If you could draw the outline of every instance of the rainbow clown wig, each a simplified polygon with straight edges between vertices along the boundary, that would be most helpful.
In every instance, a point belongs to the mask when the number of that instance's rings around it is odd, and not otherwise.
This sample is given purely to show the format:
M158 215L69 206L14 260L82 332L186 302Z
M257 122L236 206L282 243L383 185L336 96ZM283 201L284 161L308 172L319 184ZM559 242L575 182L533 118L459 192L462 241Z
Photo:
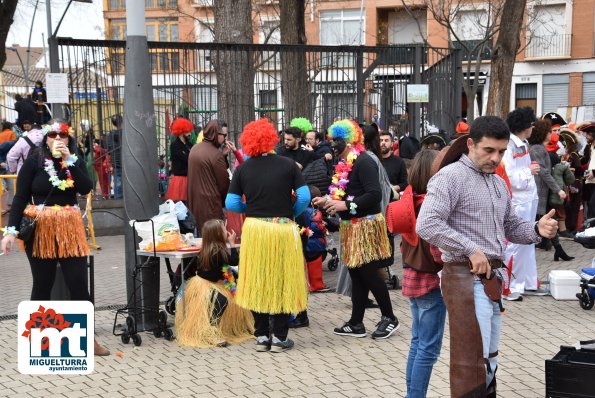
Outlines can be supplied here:
M174 121L171 126L171 131L173 135L178 136L192 132L194 129L194 127L191 121L182 117L177 117Z
M362 130L356 122L348 119L344 119L336 122L331 125L328 129L328 136L334 140L341 139L348 143L355 145L361 145L363 142L363 134Z
M240 143L245 154L251 157L259 156L273 151L277 142L280 142L275 127L270 123L268 119L264 118L249 123L245 126L240 137Z
M313 128L311 122L306 118L293 118L290 123L290 127L295 127L299 128L302 132L304 134L305 134L313 130Z

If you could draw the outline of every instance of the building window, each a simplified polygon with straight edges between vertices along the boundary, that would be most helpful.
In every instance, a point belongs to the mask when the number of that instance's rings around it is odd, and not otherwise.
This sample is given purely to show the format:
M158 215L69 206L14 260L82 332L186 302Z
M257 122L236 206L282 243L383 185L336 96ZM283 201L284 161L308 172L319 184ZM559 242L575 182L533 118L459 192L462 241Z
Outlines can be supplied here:
M463 61L480 59L486 60L491 58L492 44L492 39L491 37L494 32L493 27L490 26L488 10L484 8L474 8L470 9L461 9L456 12L452 25L451 40L454 48L462 50ZM486 36L491 38L486 40Z
M179 52L171 52L160 51L158 52L150 53L151 67L152 72L175 72L179 70L180 63L179 56Z
M280 24L279 20L264 20L261 25L259 35L259 42L262 44L280 44ZM276 69L280 63L280 55L278 51L261 51L262 59L262 63L261 68L268 69Z
M322 11L320 14L320 44L325 45L363 45L365 42L365 9L362 14L359 9L352 9L350 10L338 10ZM344 67L355 67L355 56L351 53L338 53L321 53L321 61L323 66Z
M558 108L568 106L569 82L569 74L557 74L555 75L543 75L543 90L542 113L553 112L558 112Z
M528 106L535 110L537 109L537 83L524 83L522 84L516 84L515 89L515 108L523 107Z
M112 10L121 10L126 8L126 0L109 0L109 9Z
M114 19L110 21L110 39L113 40L125 40L126 38L126 20L124 19Z
M358 9L348 9L346 10L338 10L322 11L320 14L320 43L323 45L363 45L365 42L365 10L361 11Z
M427 9L411 10L412 16L405 9L389 13L388 18L388 44L397 44L402 45L423 43L427 37Z
M175 42L179 40L179 30L177 18L146 18L146 24L147 40L150 41L171 42Z
M528 14L531 21L528 28L527 37L526 58L561 57L569 57L571 49L571 39L569 17L566 4L564 2L552 4L540 4L530 8Z
M177 6L177 1L171 0L145 0L145 5L146 9L153 9L176 8Z
M583 101L582 101L584 105L588 105L595 106L595 72L583 73Z
M276 126L278 121L277 104L277 90L260 90L259 95L260 101L260 108L259 110L261 118L268 118L272 124Z

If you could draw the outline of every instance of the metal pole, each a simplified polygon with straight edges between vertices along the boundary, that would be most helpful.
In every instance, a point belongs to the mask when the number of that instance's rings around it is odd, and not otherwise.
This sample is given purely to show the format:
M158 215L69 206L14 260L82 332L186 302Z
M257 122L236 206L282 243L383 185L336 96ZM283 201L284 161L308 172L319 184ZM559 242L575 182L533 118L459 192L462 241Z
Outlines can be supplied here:
M28 87L29 81L28 73L30 64L30 50L31 44L32 32L34 25L36 14L37 8L40 0L36 0L36 2L32 17L30 30L29 33L28 43L26 53L27 51L26 62L26 70L27 74L25 78L27 87Z
M47 19L48 37L48 41L49 63L51 73L60 73L59 56L59 48L57 38L52 29L51 10L51 0L46 0L46 13ZM64 113L61 104L52 104L52 114L53 118L64 119Z
M127 292L129 298L135 293L136 299L131 310L139 330L148 330L156 327L159 302L159 258L145 263L142 258L137 261L134 232L129 224L130 220L148 219L157 214L159 204L157 175L158 171L157 143L150 63L145 26L145 0L128 0L126 14L127 29L125 67L124 129L122 136L122 177L125 213L125 251ZM137 269L142 263L144 268Z

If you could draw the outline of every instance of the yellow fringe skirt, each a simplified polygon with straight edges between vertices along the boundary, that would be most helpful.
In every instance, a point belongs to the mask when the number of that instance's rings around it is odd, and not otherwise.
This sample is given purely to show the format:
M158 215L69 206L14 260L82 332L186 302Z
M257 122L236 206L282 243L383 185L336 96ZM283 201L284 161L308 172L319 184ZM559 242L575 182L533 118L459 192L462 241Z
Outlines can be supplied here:
M24 211L24 215L34 219L38 216L36 226L33 242L33 257L44 259L48 259L90 256L90 250L88 245L82 217L80 210L77 206L47 206L39 209L34 205L28 205Z
M377 214L364 217L341 221L340 226L341 251L342 261L348 268L357 268L370 262L387 258L391 255L391 250L388 238L386 222L382 214Z
M239 343L253 338L254 328L254 321L251 312L240 307L236 304L229 290L224 287L223 282L214 283L196 276L188 280L183 293L183 299L176 304L176 341L182 346L201 348L212 347L216 346L223 341L233 344ZM215 324L211 324L211 315L214 307L213 292L218 292L224 295L229 302L219 321Z
M237 282L236 303L245 308L259 313L278 314L298 313L306 309L308 292L306 283L305 266L301 242L297 225L292 221L286 218L261 219L248 217L244 223L242 233L242 243L240 253L239 275Z

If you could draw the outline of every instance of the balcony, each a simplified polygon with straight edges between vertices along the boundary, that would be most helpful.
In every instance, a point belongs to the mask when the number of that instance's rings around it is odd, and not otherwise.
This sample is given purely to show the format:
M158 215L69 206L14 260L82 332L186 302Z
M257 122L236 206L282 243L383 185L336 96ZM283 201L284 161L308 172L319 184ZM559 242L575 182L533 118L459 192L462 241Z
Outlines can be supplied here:
M192 0L192 4L196 7L212 7L213 5L213 0Z
M559 58L570 57L571 53L571 34L557 34L555 35L549 35L533 36L529 38L527 46L525 50L525 58L529 59L530 58Z
M486 61L491 59L492 49L493 51L493 46L491 41L477 40L466 40L462 41L453 41L452 45L454 49L462 50L461 52L463 61L470 61L468 60L476 61L479 57L480 61ZM473 51L472 51L477 45L479 47ZM483 46L480 44L484 42Z

